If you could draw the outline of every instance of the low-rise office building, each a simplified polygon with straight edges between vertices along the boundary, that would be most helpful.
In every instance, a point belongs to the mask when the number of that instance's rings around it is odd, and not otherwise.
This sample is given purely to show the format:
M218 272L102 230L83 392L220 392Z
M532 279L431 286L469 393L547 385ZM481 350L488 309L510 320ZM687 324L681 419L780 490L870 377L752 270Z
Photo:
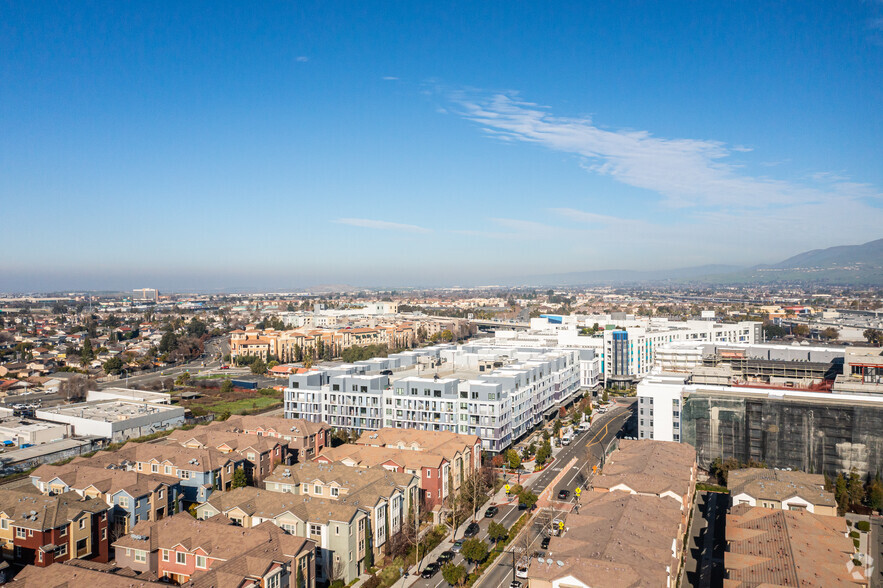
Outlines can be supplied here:
M184 422L184 407L124 400L101 400L37 410L34 415L40 420L69 424L74 434L80 436L94 436L103 437L113 442L119 442L182 426Z
M11 418L0 421L0 441L10 441L16 445L38 445L64 439L70 436L71 427L67 424L32 420Z

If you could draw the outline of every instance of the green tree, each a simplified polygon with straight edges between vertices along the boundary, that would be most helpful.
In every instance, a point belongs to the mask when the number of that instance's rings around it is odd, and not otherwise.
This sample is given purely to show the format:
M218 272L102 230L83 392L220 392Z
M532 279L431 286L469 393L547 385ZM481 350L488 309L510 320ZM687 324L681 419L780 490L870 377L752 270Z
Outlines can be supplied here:
M528 490L523 490L519 494L519 503L525 505L528 509L532 509L538 500L538 496L532 492Z
M227 394L233 392L234 388L233 384L231 380L227 378L222 383L220 387L220 392L223 394Z
M188 372L183 372L176 378L175 383L177 385L187 385L191 378L191 374Z
M820 334L821 337L827 340L835 340L839 338L839 332L836 328L832 327L828 327L823 330Z
M811 331L809 326L804 324L797 324L792 327L792 332L795 336L802 337L808 337Z
M178 345L178 341L177 337L173 331L166 331L163 335L160 341L158 348L161 353L167 353L172 351L176 349Z
M444 580L451 586L461 586L464 582L466 578L466 569L461 565L456 565L449 561L442 569L442 575Z
M547 438L541 446L537 451L536 456L536 464L539 466L543 466L548 460L551 456L552 449L550 441Z
M508 536L508 529L503 525L495 521L491 521L488 527L488 532L490 540L495 542L504 541Z
M847 487L847 481L842 473L838 473L834 486L835 501L837 502L839 512L841 516L847 509L849 501L849 497Z
M477 538L471 538L464 541L461 548L461 554L464 558L473 563L484 561L489 552L489 547L486 542Z
M232 487L233 489L247 486L247 476L243 467L238 467L234 472L232 483Z
M187 324L187 334L193 337L199 338L207 333L207 327L205 323L195 317Z
M259 358L251 364L250 369L253 374L259 375L264 374L267 370L267 364L261 359Z
M883 333L875 328L870 328L863 331L863 336L867 341L869 345L879 346L881 344L881 340L883 340Z
M553 429L553 433L555 437L559 437L561 429L562 429L562 424L559 419L554 422Z
M81 358L83 363L86 364L94 359L94 351L92 346L91 341L88 337L85 337L81 351Z
M522 462L521 458L518 454L514 449L509 449L506 454L509 468L514 469L520 468Z
M609 401L608 390L605 388L603 392L602 399L605 403Z
M119 357L113 357L104 362L103 367L105 373L110 374L119 374L123 367L123 360Z
M874 510L883 510L883 482L879 479L879 473L877 477L869 483L867 491L867 502L869 507Z
M366 554L364 558L364 568L367 570L373 567L374 563L373 557L372 534L370 526L366 530L366 537L365 550Z
M861 505L865 494L864 487L861 477L857 471L853 468L849 475L847 483L849 498L849 504L852 506L856 506Z

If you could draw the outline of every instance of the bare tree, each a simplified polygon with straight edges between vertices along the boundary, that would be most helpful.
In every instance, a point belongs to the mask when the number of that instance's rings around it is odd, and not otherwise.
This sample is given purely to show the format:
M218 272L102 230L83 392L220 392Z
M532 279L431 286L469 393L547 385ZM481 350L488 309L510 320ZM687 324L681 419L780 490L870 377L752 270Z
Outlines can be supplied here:
M79 401L85 399L89 388L90 379L83 375L75 375L70 378L61 382L59 389L59 393L69 401Z

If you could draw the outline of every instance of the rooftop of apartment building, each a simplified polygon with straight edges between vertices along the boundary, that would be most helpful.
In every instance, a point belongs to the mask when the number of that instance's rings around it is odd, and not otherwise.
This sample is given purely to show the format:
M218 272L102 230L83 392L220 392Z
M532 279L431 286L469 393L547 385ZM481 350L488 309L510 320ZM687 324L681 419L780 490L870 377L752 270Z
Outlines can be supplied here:
M103 493L114 492L122 490L133 496L140 496L153 491L161 484L175 485L181 482L177 477L117 469L111 469L80 463L71 463L61 465L55 465L43 464L30 474L31 480L35 479L47 484L56 479L60 479L67 487L79 490L92 487Z
M366 467L377 466L391 462L399 465L407 470L417 471L424 467L439 468L445 460L443 456L433 452L405 450L354 444L345 444L332 448L327 448L321 452L318 458L334 462L340 462L347 466Z
M159 582L154 576L147 574L138 575L130 569L117 567L109 564L83 566L80 562L91 564L96 563L91 561L75 559L61 563L54 563L48 567L27 566L15 576L13 585L17 588L35 588L89 586L100 586L104 588L152 588L169 584Z
M676 503L650 496L621 493L583 493L579 513L567 515L565 534L551 539L547 552L555 558L549 557L542 564L537 557L532 560L528 574L531 579L555 580L571 575L588 585L606 588L649 586L665 586L669 582L666 567L676 568L679 555L677 547L683 534L681 510ZM564 566L558 566L556 561L561 561Z
M365 445L421 451L428 451L442 455L452 454L465 448L471 448L480 442L480 438L475 435L459 434L446 431L426 431L415 429L407 429L386 427L370 432L363 433L355 443Z
M83 497L73 491L51 496L44 496L35 489L26 487L18 490L0 490L0 511L15 522L15 526L36 530L40 530L56 528L78 518L82 512L98 513L107 510L108 506L103 500Z
M796 496L816 505L836 506L833 492L829 492L824 489L824 476L820 474L812 474L803 472L772 469L768 468L743 468L729 471L727 481L732 497L743 493L758 499L781 501Z
M249 516L264 518L274 518L287 512L305 522L326 522L330 520L345 522L351 521L360 508L371 508L377 501L376 494L372 502L367 503L353 497L342 497L338 499L323 499L310 496L285 492L276 492L249 486L220 493L213 493L207 503L222 514L236 507Z
M852 541L848 536L844 518L818 515L803 511L776 510L737 504L727 517L726 536L729 549L724 555L727 577L724 581L725 588L753 587L758 585L849 587L868 582L860 568L855 567L851 561L855 550Z
M182 470L206 472L215 470L227 464L231 461L229 456L214 448L196 449L170 444L140 443L128 443L116 452L100 451L90 457L76 457L69 463L77 465L83 464L90 465L106 466L111 464L119 466L139 462L147 462L154 460L159 463L167 462Z
M695 482L693 478L696 461L696 451L691 445L683 443L651 440L634 440L622 439L618 449L612 453L603 467L602 474L594 479L593 487L597 489L611 489L618 485L624 485L639 493L661 494L670 491L679 496L684 496L689 492Z
M279 465L263 481L269 490L271 484L284 484L297 485L301 484L318 485L325 487L338 487L340 498L353 497L365 490L378 492L387 495L393 488L406 488L416 480L414 475L401 472L394 472L382 467L354 468L341 464L314 462L305 462L289 466ZM300 493L316 495L315 491Z
M239 527L225 517L217 516L204 520L197 520L188 513L184 512L156 521L141 521L133 527L131 533L117 540L113 545L117 548L129 548L147 551L154 551L161 548L170 549L179 544L191 552L199 548L205 551L206 555L214 559L229 560L259 545L275 541L282 541L293 554L299 552L303 545L305 539L287 534L280 528L269 522L252 528Z

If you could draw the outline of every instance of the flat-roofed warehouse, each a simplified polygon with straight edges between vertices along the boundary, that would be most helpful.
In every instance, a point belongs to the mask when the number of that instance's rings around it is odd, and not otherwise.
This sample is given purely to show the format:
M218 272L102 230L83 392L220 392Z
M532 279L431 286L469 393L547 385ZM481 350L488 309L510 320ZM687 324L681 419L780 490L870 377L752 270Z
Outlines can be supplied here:
M178 406L121 400L104 400L63 406L35 411L35 417L43 420L70 424L76 436L97 436L106 438L115 443L143 436L163 430L177 427L184 424L184 408Z

